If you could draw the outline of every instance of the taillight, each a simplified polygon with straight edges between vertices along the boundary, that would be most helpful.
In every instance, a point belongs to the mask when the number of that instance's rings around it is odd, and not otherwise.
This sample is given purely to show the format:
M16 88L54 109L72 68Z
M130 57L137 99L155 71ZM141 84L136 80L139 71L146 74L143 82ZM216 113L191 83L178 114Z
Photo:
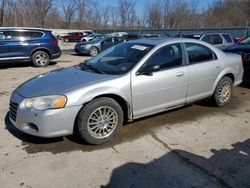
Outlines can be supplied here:
M56 45L58 45L58 40L51 40L51 44Z

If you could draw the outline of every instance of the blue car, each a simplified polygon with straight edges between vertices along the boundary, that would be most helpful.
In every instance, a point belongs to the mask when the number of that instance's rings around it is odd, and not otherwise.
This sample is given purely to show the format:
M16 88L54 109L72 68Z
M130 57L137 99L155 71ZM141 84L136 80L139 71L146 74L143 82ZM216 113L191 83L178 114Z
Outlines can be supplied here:
M39 67L43 67L49 64L50 60L60 57L61 51L58 45L58 40L52 35L51 31L47 30L37 29L12 28L11 28L4 28L0 30L0 63L21 62L27 61L31 61L35 66Z
M79 55L86 54L91 56L95 56L102 51L119 43L124 42L124 39L120 37L114 36L99 36L101 37L97 37L91 41L87 42L81 42L76 44L75 47L75 52Z
M241 55L242 56L244 71L244 75L243 79L244 83L250 83L250 36L248 36L238 44L235 44L230 46L223 50L223 51L228 52L237 53Z

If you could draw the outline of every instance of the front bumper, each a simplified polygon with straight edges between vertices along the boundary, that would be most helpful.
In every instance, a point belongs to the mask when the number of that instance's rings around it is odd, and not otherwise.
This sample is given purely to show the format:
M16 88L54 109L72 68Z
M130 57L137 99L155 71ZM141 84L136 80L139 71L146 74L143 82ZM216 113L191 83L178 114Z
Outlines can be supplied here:
M88 54L89 54L89 49L87 49L79 47L75 47L74 50L77 54L85 54L83 55Z
M40 111L33 109L26 109L22 102L25 98L20 95L14 92L11 97L10 104L16 104L16 111L13 112L13 107L10 107L9 118L13 125L21 131L31 135L42 137L55 137L69 135L73 133L74 123L75 123L75 119L78 113L82 106L67 107L60 109L55 109Z
M61 50L60 52L53 54L52 55L51 59L55 59L60 57L61 55Z

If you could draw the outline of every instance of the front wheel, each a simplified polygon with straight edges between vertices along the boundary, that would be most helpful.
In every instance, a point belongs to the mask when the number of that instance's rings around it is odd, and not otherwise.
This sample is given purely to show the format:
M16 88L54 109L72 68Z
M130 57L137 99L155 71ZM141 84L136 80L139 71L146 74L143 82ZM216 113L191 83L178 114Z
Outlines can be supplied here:
M50 58L48 54L49 53L47 53L43 51L39 51L35 52L32 56L32 61L35 66L40 67L44 67L48 65L50 60Z
M232 95L233 87L232 88L233 84L232 79L231 79L228 77L223 77L218 84L212 97L212 102L217 106L221 107L227 104L228 104L231 99Z
M99 52L99 51L96 47L92 47L90 50L90 52L89 52L92 57L96 56Z
M105 97L101 97L103 98L98 98L85 105L79 113L76 121L77 131L82 140L90 144L102 144L109 141L117 134L121 127L123 123L123 112L121 106L113 99Z

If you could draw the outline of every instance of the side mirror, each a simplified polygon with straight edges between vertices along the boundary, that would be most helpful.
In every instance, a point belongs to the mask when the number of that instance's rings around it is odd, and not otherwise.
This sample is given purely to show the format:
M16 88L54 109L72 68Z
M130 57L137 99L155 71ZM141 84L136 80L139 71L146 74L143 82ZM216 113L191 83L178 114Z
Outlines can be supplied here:
M160 65L150 65L152 66L147 66L143 68L141 68L141 69L137 71L136 75L144 75L151 76L153 72L156 72L160 70Z

